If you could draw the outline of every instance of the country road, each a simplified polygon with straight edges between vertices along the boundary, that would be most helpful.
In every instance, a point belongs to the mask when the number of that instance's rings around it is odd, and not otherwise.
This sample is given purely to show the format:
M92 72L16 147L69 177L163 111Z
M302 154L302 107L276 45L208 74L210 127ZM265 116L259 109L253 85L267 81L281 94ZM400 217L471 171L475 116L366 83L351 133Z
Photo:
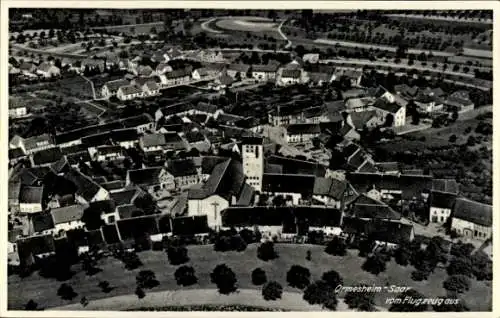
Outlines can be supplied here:
M67 53L61 53L44 50L29 48L16 44L12 44L12 47L17 49L20 50L29 52L37 54L47 55L55 57L66 58L88 58L88 56L86 55L75 54Z

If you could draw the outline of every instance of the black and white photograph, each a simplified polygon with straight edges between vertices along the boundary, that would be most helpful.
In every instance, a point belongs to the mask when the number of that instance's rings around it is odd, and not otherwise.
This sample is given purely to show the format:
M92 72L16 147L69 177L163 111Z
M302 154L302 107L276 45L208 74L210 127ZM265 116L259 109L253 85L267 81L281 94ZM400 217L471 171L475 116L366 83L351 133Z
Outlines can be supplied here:
M169 1L141 7L141 2L113 1L113 6L67 2L51 8L44 0L23 7L12 1L2 7L3 25L2 102L3 208L3 245L7 312L35 316L42 310L61 315L66 311L102 311L184 312L493 312L493 74L494 4L458 10L452 6L435 9L430 2L417 9L385 2L385 7L375 8L355 1L341 9L321 7L312 4L277 1L275 7L257 1L250 9L231 1L210 8L210 2L169 7Z

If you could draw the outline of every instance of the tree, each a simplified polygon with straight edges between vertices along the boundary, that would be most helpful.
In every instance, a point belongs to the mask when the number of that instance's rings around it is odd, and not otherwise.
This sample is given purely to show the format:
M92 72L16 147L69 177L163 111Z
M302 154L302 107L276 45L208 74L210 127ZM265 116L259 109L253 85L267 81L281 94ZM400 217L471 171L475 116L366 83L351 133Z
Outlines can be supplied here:
M188 252L186 247L184 246L183 246L172 245L167 248L167 254L169 261L171 265L180 265L188 262L189 260Z
M452 275L447 278L443 283L443 288L444 288L449 291L457 293L462 293L469 290L470 286L470 281L468 277L463 275Z
M477 280L487 280L492 281L492 261L483 251L478 251L471 256L471 260L473 267L473 273Z
M420 281L427 280L427 279L429 275L429 271L420 270L416 270L411 273L411 278L416 281Z
M359 256L363 256L362 257L366 256L373 251L373 246L374 248L375 243L372 239L368 238L366 239L364 239L360 242L358 247L359 251Z
M362 292L348 291L344 297L344 301L348 306L348 307L352 309L356 309L360 311L373 311L375 302L374 303L375 293L373 292ZM361 288L365 287L370 287L365 284L360 284L356 286Z
M337 301L335 291L330 285L323 281L319 280L314 282L308 286L304 291L303 295L303 299L312 305L319 304L328 309L335 310L337 305Z
M101 281L98 283L98 287L102 289L100 290L105 293L108 293L114 288L110 287L110 283L107 281Z
M280 207L285 205L285 200L283 196L282 195L278 195L274 197L272 201L275 206Z
M122 257L122 259L121 259L124 264L126 269L129 270L133 270L138 268L143 265L136 252L125 252Z
M145 293L143 289L139 287L137 287L135 291L135 293L139 299L141 299L145 297Z
M334 270L332 270L325 272L322 276L322 280L326 282L327 284L333 288L335 288L338 286L343 284L343 279L338 272Z
M347 253L347 246L345 242L345 240L338 236L335 236L327 245L324 251L328 254L338 256L345 256Z
M314 148L319 149L321 146L321 140L317 137L315 137L311 140Z
M252 283L255 285L262 285L266 283L267 281L267 279L265 271L260 268L257 268L253 270L251 275L252 279Z
M281 299L283 288L279 283L274 281L270 281L263 287L262 292L263 297L265 301Z
M278 253L275 251L274 247L274 243L270 241L266 241L268 242L261 243L257 250L257 257L263 261L267 261L275 259L279 257Z
M438 299L437 304L433 305L433 310L437 312L460 312L469 311L469 309L462 300L455 299L459 302L457 303L449 304L449 297L438 297Z
M88 253L84 253L81 257L81 262L83 271L85 271L86 275L91 276L95 275L96 274L102 270L96 267L96 262Z
M245 229L240 230L239 235L247 244L249 244L257 242L261 239L258 237L260 233L245 228ZM262 197L263 195L261 194L260 196Z
M178 285L183 286L189 286L197 283L198 279L195 275L195 271L193 267L184 265L180 267L175 271L174 276L176 281Z
M57 295L61 297L62 299L67 300L71 300L77 296L78 295L73 289L71 286L65 283L64 283L62 284L61 284L57 292Z
M411 257L412 252L411 251L410 246L407 244L400 244L396 250L394 256L395 262L400 265L402 266L406 266L409 264Z
M25 310L30 311L34 311L38 309L38 304L32 299L30 299L25 306Z
M247 246L247 243L240 235L236 234L238 235L233 235L230 240L231 244L231 248L236 251L241 252L245 250Z
M83 307L86 307L89 303L88 299L84 296L84 297L81 298L80 303Z
M142 270L137 274L136 279L136 283L138 287L145 289L150 289L155 287L159 285L159 281L157 280L154 272L150 270Z
M371 255L373 256L368 257L364 264L362 266L363 270L364 270L371 273L375 275L377 275L380 273L385 271L386 267L386 263L384 259L381 255L377 254Z
M306 268L299 265L292 265L290 269L287 273L287 283L292 287L298 288L299 289L303 289L309 285L311 275L309 269Z
M389 311L394 312L422 312L427 311L428 305L421 301L426 297L414 289L410 289L398 295L393 303L389 309Z
M451 143L455 143L457 140L457 136L454 134L449 137L449 142Z
M387 127L391 127L393 125L394 121L394 116L390 113L388 114L387 114L385 119L384 126Z
M454 257L450 262L447 268L447 271L448 275L464 275L469 277L472 276L473 270L472 263L470 259L469 258L461 257Z
M456 111L455 109L452 113L452 119L454 122L457 121L457 120L459 116L457 109Z
M306 256L306 260L309 261L313 260L312 259L312 255L310 250L307 250Z
M237 290L237 281L235 273L227 266L224 264L220 264L215 267L213 271L210 275L212 283L216 284L220 294L229 294Z

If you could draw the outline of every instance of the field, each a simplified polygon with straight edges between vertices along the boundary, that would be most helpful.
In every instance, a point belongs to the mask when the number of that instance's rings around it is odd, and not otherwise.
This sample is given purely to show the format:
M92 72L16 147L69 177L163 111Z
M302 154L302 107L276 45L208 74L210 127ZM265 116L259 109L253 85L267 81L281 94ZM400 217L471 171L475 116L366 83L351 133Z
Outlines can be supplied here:
M213 36L234 36L240 39L248 33L252 36L256 36L264 39L268 38L283 41L283 39L277 30L280 22L273 22L272 20L260 17L233 17L229 18L217 18L206 21L201 24L201 29Z
M256 245L249 245L244 252L214 252L212 246L189 246L190 265L195 268L198 284L181 289L212 289L216 287L210 282L209 274L217 264L225 263L235 272L240 290L258 288L251 283L251 271L259 266L264 270L269 280L275 280L284 286L284 292L301 292L286 285L286 273L291 266L295 264L309 268L313 279L318 280L325 271L336 269L344 279L344 286L352 286L361 282L378 286L393 285L402 286L413 286L427 297L445 296L445 290L441 287L447 273L438 267L426 282L413 282L409 276L413 270L412 266L402 267L392 261L387 264L387 270L377 276L367 273L361 269L364 259L357 256L357 251L350 250L348 255L343 257L332 256L323 252L323 246L277 244L276 249L281 257L269 262L260 261L256 256ZM116 296L133 294L135 289L135 275L142 269L149 269L155 272L160 284L154 291L179 289L174 279L175 266L169 264L165 252L147 251L138 254L144 264L142 268L126 272L121 262L113 258L104 259L98 266L103 271L89 278L79 270L80 264L72 267L79 272L68 281L79 295L72 301L61 300L57 295L57 289L62 282L42 278L36 273L22 280L17 276L10 276L8 280L8 309L21 309L31 298L44 308L63 306L77 301L84 296L91 300ZM462 296L472 310L480 311L491 310L491 288L484 283L473 280L469 291ZM102 293L97 285L100 280L108 280L114 288L109 294ZM384 307L386 298L394 295L379 292L376 297L376 305ZM308 250L312 252L312 261L307 261L305 257Z

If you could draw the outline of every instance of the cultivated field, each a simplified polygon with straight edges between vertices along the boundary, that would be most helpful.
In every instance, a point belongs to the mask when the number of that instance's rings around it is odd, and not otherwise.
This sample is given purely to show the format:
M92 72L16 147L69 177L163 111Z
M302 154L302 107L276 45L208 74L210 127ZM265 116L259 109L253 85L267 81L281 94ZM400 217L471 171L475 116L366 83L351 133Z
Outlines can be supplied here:
M357 251L350 250L348 256L340 257L325 254L323 246L278 244L276 248L280 257L272 261L264 262L257 258L256 245L249 245L244 252L214 252L212 246L189 246L190 265L195 268L198 284L181 289L212 289L216 286L210 282L210 273L217 264L225 263L236 273L239 288L246 289L260 288L253 285L251 281L251 271L259 266L264 270L269 280L275 280L282 284L285 292L302 292L297 289L289 287L286 282L286 273L291 266L296 264L309 268L312 280L318 280L325 271L337 270L344 279L344 286L350 286L363 282L370 285L383 286L387 284L395 284L399 286L412 286L428 297L445 296L446 292L441 285L447 275L444 269L437 268L425 282L413 282L410 277L413 267L401 267L392 261L387 264L387 270L377 276L361 270L364 259L357 256ZM80 264L72 267L79 272L68 281L79 295L72 301L66 301L57 296L57 290L61 283L55 280L42 278L36 273L22 280L17 276L10 276L8 280L8 308L13 309L20 309L32 298L43 308L63 306L77 301L84 296L90 300L122 295L133 294L135 289L135 276L140 270L147 269L153 270L160 284L154 291L179 289L174 278L174 273L177 267L170 265L165 252L147 251L138 254L145 266L132 271L126 271L120 261L113 258L105 259L98 265L103 271L91 277L86 276L80 269ZM464 300L473 311L491 310L491 288L484 283L472 280L470 290L463 295ZM100 280L107 280L114 288L110 293L104 294L97 285ZM379 293L376 297L376 305L386 307L385 300L391 294ZM312 261L305 260L308 249L312 254Z

